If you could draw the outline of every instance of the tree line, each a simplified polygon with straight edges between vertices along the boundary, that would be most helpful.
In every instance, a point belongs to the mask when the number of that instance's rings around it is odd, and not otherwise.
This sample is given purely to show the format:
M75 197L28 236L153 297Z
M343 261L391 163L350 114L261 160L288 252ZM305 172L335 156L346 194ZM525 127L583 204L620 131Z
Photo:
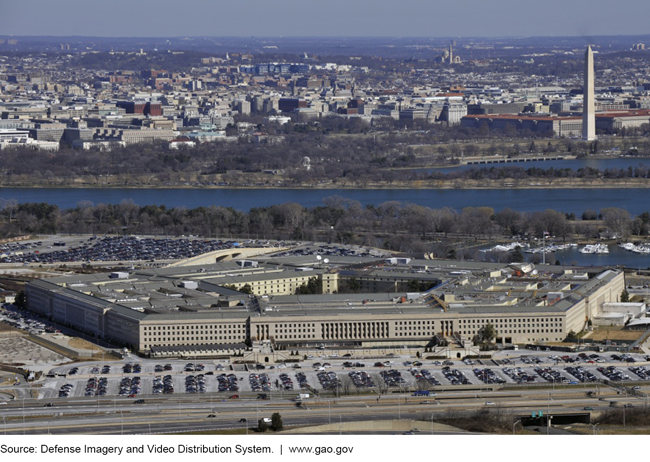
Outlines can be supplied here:
M363 245L416 253L427 252L439 257L472 257L476 254L457 254L469 250L458 248L457 242L470 243L515 236L541 238L546 232L560 241L576 237L596 238L606 235L624 239L642 239L650 234L650 213L645 212L633 218L626 210L614 207L585 211L581 217L553 210L521 212L509 208L497 211L489 207L468 207L458 211L448 207L436 209L409 203L390 201L375 205L363 205L359 202L338 196L324 198L322 206L306 207L296 203L286 203L240 211L230 207L214 206L189 209L182 207L168 208L163 205L138 206L131 201L124 201L119 204L93 204L86 201L66 210L47 203L18 203L14 200L0 200L0 237L5 238L22 235L67 233L74 234L139 234L164 236L197 235L209 238L289 239Z
M481 146L470 138L442 141L443 137L460 136L462 131L451 132L437 127L433 133L394 133L375 135L331 135L318 131L295 131L297 127L307 127L311 125L294 124L288 127L270 127L268 138L261 143L243 137L235 142L202 143L192 148L170 150L165 142L144 143L115 148L108 152L97 150L79 151L64 147L56 153L22 147L4 149L0 184L27 186L35 184L53 186L67 185L118 186L168 186L181 184L235 186L300 186L326 183L343 186L366 186L373 184L415 183L436 184L440 181L522 179L542 178L547 180L576 178L586 180L600 179L624 181L628 179L650 179L650 168L642 163L643 156L650 156L650 141L629 142L640 159L637 167L601 169L586 167L577 169L561 168L529 168L513 165L491 165L448 172L423 170L431 163L457 165L462 157L501 154L513 158L528 153L551 153L562 152L580 155L599 149L595 144L569 141L541 143L538 147L532 140L525 149L517 143L509 144L490 142L486 138ZM346 124L349 130L356 130L356 124ZM329 123L322 121L320 129Z

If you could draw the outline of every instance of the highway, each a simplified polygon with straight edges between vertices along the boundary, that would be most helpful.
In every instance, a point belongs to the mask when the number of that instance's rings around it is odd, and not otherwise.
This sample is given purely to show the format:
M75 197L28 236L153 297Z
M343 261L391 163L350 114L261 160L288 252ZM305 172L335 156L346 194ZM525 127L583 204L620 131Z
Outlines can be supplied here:
M440 393L434 398L406 394L374 395L359 395L305 400L300 406L286 399L259 400L255 399L211 400L205 395L177 397L158 397L146 400L145 404L132 404L134 400L92 399L74 399L57 402L50 407L44 407L42 400L27 399L14 401L1 409L2 426L1 433L7 434L147 434L230 429L252 430L261 417L270 417L273 412L281 413L285 426L303 426L365 420L420 419L429 421L450 412L471 414L483 408L496 409L518 416L541 410L547 414L573 412L596 412L608 409L612 400L619 405L629 403L636 407L647 405L645 396L621 395L611 388L601 386L590 389L525 389L493 391L464 391ZM591 398L585 395L587 391L595 392ZM243 417L247 422L240 422ZM585 411L585 407L593 409Z

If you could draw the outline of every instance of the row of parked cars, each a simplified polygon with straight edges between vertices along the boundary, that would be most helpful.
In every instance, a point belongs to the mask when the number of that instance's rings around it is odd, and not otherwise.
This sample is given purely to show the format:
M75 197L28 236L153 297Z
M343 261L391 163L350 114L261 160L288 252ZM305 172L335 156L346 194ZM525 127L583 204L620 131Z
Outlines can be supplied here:
M650 380L650 370L646 369L646 367L644 366L632 366L634 367L629 367L629 370L644 380Z
M394 369L384 370L380 371L380 375L387 387L399 387L406 382L399 371Z
M453 385L467 385L471 384L468 378L459 370L450 368L449 366L442 367L442 372L446 379Z
M370 388L375 386L375 385L369 374L365 371L352 371L347 374L352 380L353 384L358 388Z
M252 390L257 392L262 391L267 391L265 392L271 391L271 384L267 373L262 373L260 374L249 374L249 382Z
M432 385L436 386L441 384L428 369L421 369L420 372L423 378L429 382Z
M535 376L530 374L524 370L520 367L514 367L512 368L508 367L504 367L502 370L504 374L511 378L515 383L530 383L535 381Z
M97 366L92 367L90 373L94 375L103 374L109 374L111 370L111 366L110 365L106 365L101 368L101 369Z
M124 365L123 365L122 369L123 373L133 373L140 374L142 371L141 364L137 363L128 363Z
M475 368L473 371L476 377L484 383L487 384L503 384L507 382L496 375L496 373L490 369L483 369Z
M223 392L235 392L239 391L238 379L235 374L227 374L223 373L217 376L218 387L218 391Z
M595 382L599 379L592 373L581 366L574 367L570 366L565 368L565 371L574 377L581 382Z
M123 396L128 395L129 397L133 397L141 393L141 379L138 375L133 377L124 377L120 382L119 388L120 388L118 395Z
M334 390L341 387L341 382L336 373L332 372L325 372L323 371L316 374L322 389L327 390Z
M197 376L191 375L187 376L185 380L186 393L190 394L201 393L206 393L206 387L205 378L203 374L198 374Z
M154 372L156 373L160 373L170 371L172 371L173 368L171 364L166 364L164 365L158 364L154 366Z
M534 370L536 373L549 382L556 383L570 383L569 379L563 376L562 376L560 372L552 368L548 367L544 368L540 367L536 367Z
M622 371L618 370L615 366L610 366L606 367L598 367L598 371L605 376L610 380L615 381L624 381L631 380L630 376Z
M59 397L68 397L72 391L74 387L72 384L63 384L60 388L58 394Z
M94 378L89 378L86 384L85 396L95 396L97 395L102 396L106 395L108 380L104 377L98 378L100 379Z
M368 251L364 249L352 249L346 246L324 245L316 245L318 246L300 248L281 252L275 255L279 257L294 256L320 255L323 256L360 256L364 257L371 256L382 256L386 254L382 253L375 251L372 254Z
M311 388L307 380L306 374L301 372L297 372L299 373L296 373L296 379L298 383L300 388L303 389Z
M184 371L189 372L200 372L205 370L205 368L204 364L187 363L184 368Z
M174 394L174 388L173 379L171 375L165 375L164 377L156 376L153 381L153 394Z
M289 376L287 373L281 373L279 377L279 379L282 385L281 385L284 390L293 390L294 388L293 381Z

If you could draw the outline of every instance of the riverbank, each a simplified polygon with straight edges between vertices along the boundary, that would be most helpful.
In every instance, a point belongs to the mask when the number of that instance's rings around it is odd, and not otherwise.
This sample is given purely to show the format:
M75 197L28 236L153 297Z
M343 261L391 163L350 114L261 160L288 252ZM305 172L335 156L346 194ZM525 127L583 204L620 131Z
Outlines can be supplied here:
M617 189L650 188L650 179L642 178L609 179L595 178L530 178L522 179L506 178L497 180L489 179L420 180L404 182L341 182L299 183L270 183L262 182L256 183L222 184L204 183L200 181L158 184L146 183L137 183L125 184L70 182L28 184L30 183L1 183L0 188L43 189L117 189L207 189L222 190L245 189L274 189L283 190L306 189L343 189L348 190L371 189L401 190L410 189L416 190L421 189L455 189L481 190L520 189Z

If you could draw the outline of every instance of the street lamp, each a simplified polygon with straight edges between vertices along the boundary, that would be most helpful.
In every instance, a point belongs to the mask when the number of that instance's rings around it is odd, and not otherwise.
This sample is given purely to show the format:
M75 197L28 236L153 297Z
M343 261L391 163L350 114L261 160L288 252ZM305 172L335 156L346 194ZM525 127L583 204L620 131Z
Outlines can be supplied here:
M329 424L331 424L331 400L328 400L328 414Z
M593 435L596 435L596 426L599 424L597 423L595 424L591 424L593 431Z
M523 422L520 420L518 420L513 423L513 435L517 434L515 432L515 428L518 423Z

